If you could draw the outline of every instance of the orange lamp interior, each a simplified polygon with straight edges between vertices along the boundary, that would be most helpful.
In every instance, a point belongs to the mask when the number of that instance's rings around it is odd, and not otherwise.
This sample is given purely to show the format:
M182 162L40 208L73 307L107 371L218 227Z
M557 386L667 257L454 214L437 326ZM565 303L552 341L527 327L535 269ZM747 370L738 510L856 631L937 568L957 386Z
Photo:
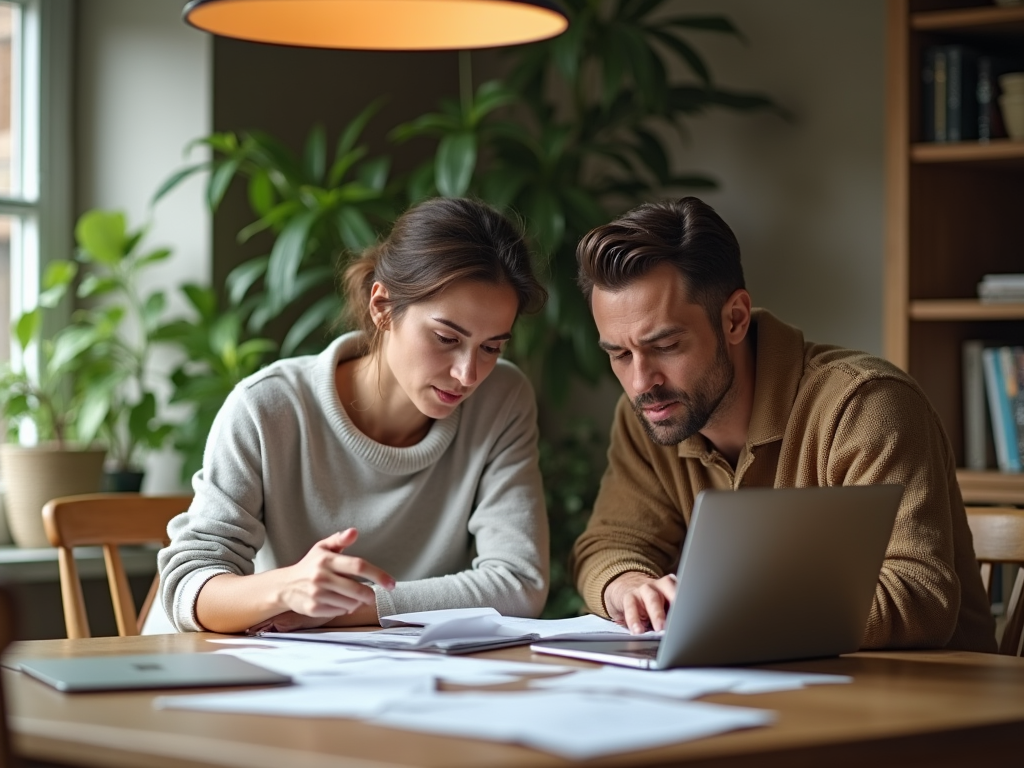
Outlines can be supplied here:
M568 26L565 17L549 9L510 0L224 0L197 6L188 13L187 21L196 27L215 34L259 42L311 47L380 50L428 50L485 48L537 41L560 34Z

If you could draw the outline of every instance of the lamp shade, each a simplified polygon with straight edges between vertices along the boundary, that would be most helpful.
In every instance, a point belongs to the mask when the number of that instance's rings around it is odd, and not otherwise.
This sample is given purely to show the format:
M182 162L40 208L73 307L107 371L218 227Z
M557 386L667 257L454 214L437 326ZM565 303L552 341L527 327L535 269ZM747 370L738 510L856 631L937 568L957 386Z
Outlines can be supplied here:
M182 12L187 23L199 29L218 35L258 42L295 46L368 50L462 50L502 46L537 41L558 35L568 27L567 17L555 4L546 0L191 0Z

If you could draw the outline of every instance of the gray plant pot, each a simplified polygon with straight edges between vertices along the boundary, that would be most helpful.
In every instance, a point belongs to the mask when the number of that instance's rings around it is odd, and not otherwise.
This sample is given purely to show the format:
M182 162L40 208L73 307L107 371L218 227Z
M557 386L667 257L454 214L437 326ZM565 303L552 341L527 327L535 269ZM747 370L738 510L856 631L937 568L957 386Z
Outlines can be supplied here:
M60 450L51 445L29 447L3 443L0 447L0 467L6 490L6 508L8 523L14 543L22 547L46 547L51 546L44 529L42 519L42 507L51 499L62 496L100 492L102 485L105 449L71 450Z

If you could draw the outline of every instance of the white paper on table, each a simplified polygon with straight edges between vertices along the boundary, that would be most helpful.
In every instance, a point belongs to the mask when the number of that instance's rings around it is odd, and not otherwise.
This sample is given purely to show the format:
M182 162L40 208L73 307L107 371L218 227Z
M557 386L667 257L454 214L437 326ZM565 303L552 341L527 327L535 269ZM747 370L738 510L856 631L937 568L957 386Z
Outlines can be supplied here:
M852 678L845 676L734 668L725 669L701 668L656 671L609 667L577 671L573 674L554 678L530 681L530 687L566 691L642 694L682 699L690 699L714 693L765 693L801 689L807 685L850 683Z
M774 712L702 703L617 697L604 694L538 691L501 693L437 694L427 698L415 697L393 705L368 719L373 724L403 729L455 736L517 743L573 759L584 759L622 752L652 748L713 735L733 730L767 725L775 720Z
M213 712L270 715L296 717L368 717L378 713L397 703L421 696L430 696L435 687L434 679L426 674L402 677L391 676L383 677L356 676L332 679L329 683L311 684L307 683L276 688L218 693L161 696L154 700L154 707L161 709L186 709Z
M382 617L380 623L382 627L407 626L427 626L455 619L472 618L483 616L490 617L499 617L500 613L492 607L478 607L476 608L463 608L413 612Z
M380 619L383 627L421 626L432 627L464 619L479 619L479 622L463 625L477 627L485 633L489 625L502 628L508 633L516 635L535 635L537 639L594 640L619 639L626 637L633 639L661 638L663 632L648 632L638 635L631 635L628 629L596 615L591 614L564 619L550 620L503 616L494 609L489 608L469 608L414 612L394 615ZM457 631L463 631L458 624L452 624L451 636L456 636Z
M452 683L467 685L490 685L515 681L524 675L561 674L572 668L557 665L430 655L420 653L360 651L344 646L287 642L282 648L228 648L217 652L238 656L251 663L292 677L301 682L355 675L379 677L425 675Z

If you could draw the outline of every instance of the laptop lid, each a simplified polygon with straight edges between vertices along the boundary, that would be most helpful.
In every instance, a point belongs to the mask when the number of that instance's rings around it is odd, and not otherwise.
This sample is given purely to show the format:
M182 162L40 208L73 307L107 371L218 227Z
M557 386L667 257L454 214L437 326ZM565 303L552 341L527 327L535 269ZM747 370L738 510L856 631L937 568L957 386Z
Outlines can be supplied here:
M187 653L39 659L19 661L20 670L61 691L74 692L120 690L209 687L280 684L292 682L289 677L263 668L230 655L211 653Z
M903 490L900 485L784 489L743 489L736 491L703 491L697 498L681 556L676 598L668 614L665 632L656 649L650 641L576 643L540 643L530 646L538 651L647 668L744 664L838 655L859 649L879 574Z

